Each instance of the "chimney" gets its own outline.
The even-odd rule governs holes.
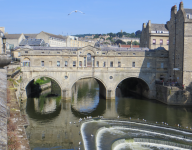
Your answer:
[[[148,21],[148,26],[151,27],[151,20]]]
[[[183,2],[181,1],[179,6],[179,10],[183,10]]]
[[[177,6],[175,4],[171,9],[171,17],[172,17],[176,16],[174,15],[177,14]]]

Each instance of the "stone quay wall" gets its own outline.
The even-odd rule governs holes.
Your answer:
[[[156,98],[157,100],[167,104],[170,105],[192,105],[192,95],[190,91],[191,90],[185,90],[187,89],[182,90],[177,87],[173,87],[160,85],[156,85]]]
[[[0,69],[0,149],[2,150],[6,150],[7,148],[7,70],[5,69]]]

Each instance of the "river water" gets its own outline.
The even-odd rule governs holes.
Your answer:
[[[80,80],[73,85],[73,90],[72,99],[67,101],[61,99],[60,94],[60,89],[57,90],[54,86],[44,91],[38,96],[32,98],[28,98],[26,103],[21,104],[22,113],[28,117],[29,125],[26,129],[26,133],[32,150],[47,150],[82,149],[86,149],[90,150],[99,149],[105,150],[110,149],[121,150],[134,149],[177,149],[169,145],[175,145],[172,143],[178,143],[192,146],[192,135],[191,131],[192,123],[192,107],[168,106],[155,100],[150,100],[142,98],[136,98],[131,96],[127,97],[122,97],[121,91],[117,88],[116,93],[117,96],[115,100],[106,100],[99,97],[99,86],[96,80],[89,78]],[[165,142],[169,141],[168,146],[165,146]],[[82,118],[81,122],[78,120]],[[151,139],[155,140],[157,141],[151,141]]]

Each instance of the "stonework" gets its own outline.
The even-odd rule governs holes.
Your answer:
[[[186,11],[192,10],[192,9],[184,9],[182,1],[179,6],[179,10],[177,12],[177,7],[173,6],[171,10],[171,16],[170,21],[166,22],[170,33],[169,38],[170,43],[169,46],[169,76],[182,85],[184,85],[188,87],[192,87],[192,65],[191,67],[192,61],[192,42],[191,44],[192,38],[192,17],[191,20],[189,16],[187,16]],[[191,14],[187,14],[192,16],[192,11]]]
[[[6,150],[7,148],[7,91],[6,93],[7,89],[7,78],[6,73],[8,72],[4,69],[0,69],[0,84],[1,82],[0,87],[0,149],[2,150]]]
[[[164,47],[167,51],[169,48],[169,30],[168,32],[167,28],[165,24],[152,24],[150,20],[149,21],[147,24],[147,26],[144,22],[142,29],[142,31],[140,39],[140,47],[148,47],[150,49],[155,49],[159,47]]]
[[[100,88],[100,94],[107,99],[115,99],[115,91],[118,84],[125,79],[133,77],[142,80],[145,84],[147,88],[143,91],[143,95],[151,99],[155,99],[155,81],[160,79],[163,75],[165,79],[167,78],[168,66],[168,52],[164,49],[149,50],[148,48],[130,48],[108,47],[103,47],[97,48],[90,46],[81,48],[40,48],[35,47],[27,48],[23,47],[21,50],[21,59],[22,71],[23,75],[22,89],[30,91],[27,87],[28,83],[34,79],[43,76],[48,77],[53,79],[60,85],[62,92],[62,96],[67,99],[71,97],[71,89],[74,83],[80,79],[90,77],[95,78],[99,82]],[[23,98],[28,95],[23,94]]]

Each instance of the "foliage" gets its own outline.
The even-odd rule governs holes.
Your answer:
[[[93,37],[95,38],[99,38],[99,34],[97,34]]]
[[[21,83],[22,79],[21,75],[19,80],[16,81],[19,83]]]
[[[107,42],[103,42],[103,44],[105,44],[109,45],[111,44]]]
[[[50,82],[52,81],[48,78],[43,78],[43,77],[39,79],[37,79],[34,83],[35,85],[39,84],[40,85],[45,84]]]
[[[21,70],[21,67],[17,67],[16,70]]]
[[[119,39],[115,41],[115,44],[119,44],[119,43],[123,45],[127,44],[123,41]]]
[[[140,45],[140,43],[136,41],[132,42],[132,45]],[[129,41],[128,40],[127,45],[131,45],[131,41]]]
[[[7,80],[11,81],[9,82],[13,82],[11,83],[15,85],[13,86],[18,86],[17,82],[13,79],[11,78]]]

